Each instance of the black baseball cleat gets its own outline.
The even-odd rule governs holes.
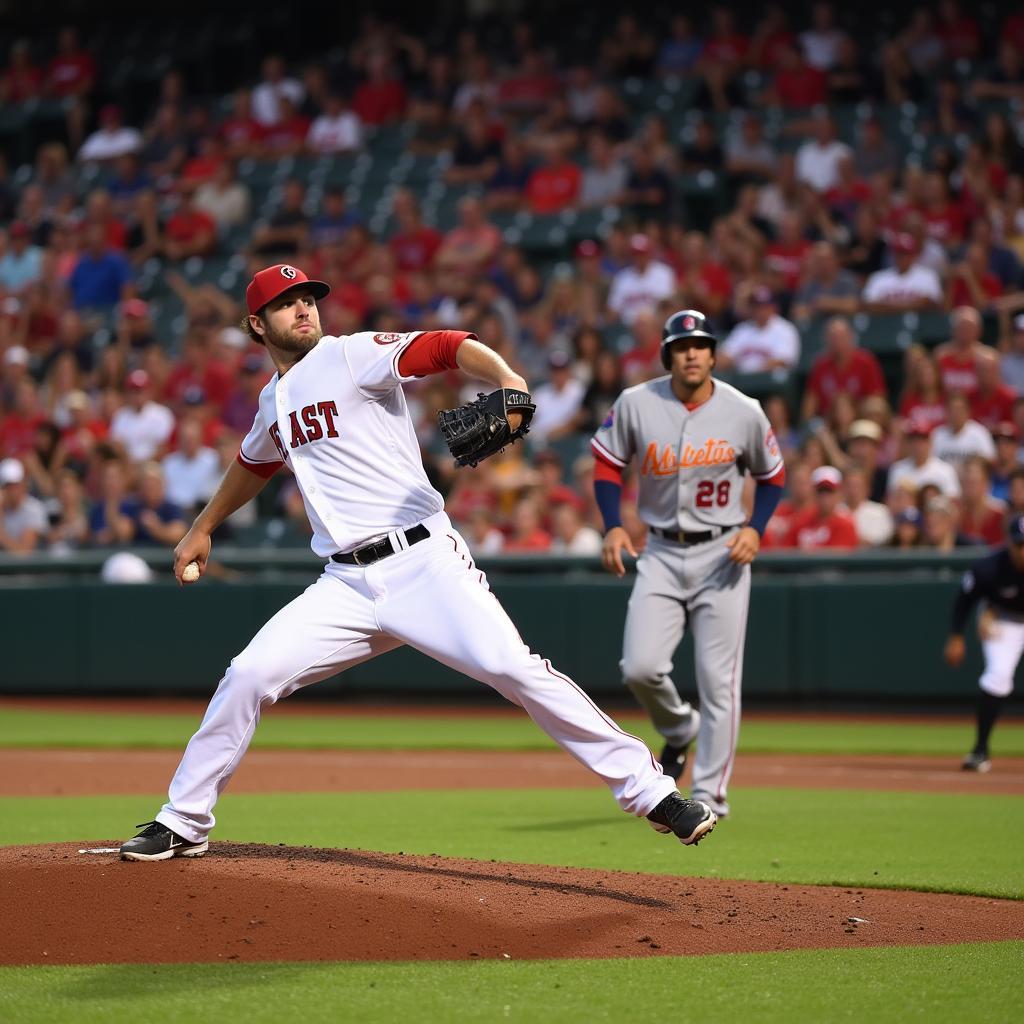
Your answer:
[[[965,757],[961,765],[961,770],[979,773],[986,773],[990,771],[992,766],[987,752],[981,751],[973,751]]]
[[[652,828],[664,834],[674,833],[683,845],[696,845],[713,830],[718,820],[716,815],[708,805],[700,801],[684,799],[676,792],[666,797],[647,816]]]
[[[688,758],[690,743],[680,746],[675,745],[666,741],[659,758],[663,773],[677,783],[685,771]]]
[[[159,822],[154,821],[137,826],[141,828],[146,826],[141,833],[123,844],[120,849],[121,860],[154,861],[170,859],[174,857],[201,857],[208,851],[208,841],[204,840],[198,843],[192,843],[181,837]]]

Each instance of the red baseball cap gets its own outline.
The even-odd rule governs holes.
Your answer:
[[[269,303],[288,290],[300,286],[305,286],[319,300],[327,296],[331,290],[329,285],[321,281],[310,280],[303,271],[289,264],[278,264],[257,272],[245,291],[248,312],[255,315]]]
[[[125,381],[127,389],[137,391],[142,390],[148,387],[150,382],[149,374],[143,369],[136,369],[128,374]]]
[[[934,429],[934,423],[925,415],[918,410],[913,410],[907,420],[905,432],[908,437],[912,436],[929,437]]]
[[[896,234],[891,241],[891,247],[896,253],[916,254],[918,251],[917,243],[913,236],[908,233],[902,232]]]

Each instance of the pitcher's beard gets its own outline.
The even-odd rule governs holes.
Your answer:
[[[321,328],[315,328],[312,332],[299,334],[293,327],[281,332],[270,330],[268,326],[266,339],[281,351],[301,357],[310,351],[319,341],[323,335]]]

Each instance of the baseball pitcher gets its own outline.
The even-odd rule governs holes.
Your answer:
[[[635,457],[638,471],[638,512],[649,531],[648,542],[637,564],[637,577],[628,606],[621,665],[624,681],[645,708],[665,742],[660,759],[665,773],[676,781],[682,775],[691,741],[697,740],[692,776],[693,797],[711,806],[718,816],[728,815],[727,789],[735,755],[740,715],[740,688],[750,586],[750,565],[760,549],[760,538],[780,498],[785,480],[783,459],[767,418],[757,402],[712,376],[717,341],[701,312],[683,309],[664,323],[661,356],[667,375],[624,390],[591,442],[596,461],[595,491],[606,529],[602,553],[605,569],[624,576],[623,551],[638,555],[620,520],[622,473]],[[693,631],[699,712],[682,700],[671,678],[673,655],[688,627]],[[743,477],[749,472],[757,482],[753,512],[747,522],[742,503]]]
[[[455,368],[498,389],[467,406],[440,414],[441,428],[459,465],[473,465],[523,434],[534,409],[525,382],[493,351],[465,332],[360,333],[344,337],[322,336],[316,302],[331,290],[291,265],[276,265],[258,272],[247,288],[248,328],[253,339],[265,345],[277,371],[262,391],[254,423],[218,490],[175,550],[174,572],[181,583],[200,576],[208,563],[212,531],[233,511],[256,496],[272,475],[285,466],[293,473],[313,530],[312,549],[326,561],[318,581],[272,617],[229,666],[171,781],[168,800],[152,823],[120,849],[124,859],[148,861],[206,853],[215,803],[246,752],[263,709],[295,691],[404,644],[492,686],[609,786],[621,808],[691,846],[713,829],[717,818],[706,804],[683,799],[642,742],[618,728],[575,683],[527,648],[445,513],[441,496],[427,480],[402,387],[406,381]]]

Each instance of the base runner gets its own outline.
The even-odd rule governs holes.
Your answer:
[[[708,804],[720,818],[728,813],[727,788],[733,765],[739,727],[742,666],[750,588],[750,565],[760,549],[760,538],[780,498],[785,480],[784,462],[767,418],[757,402],[712,376],[717,341],[701,312],[686,309],[670,316],[663,329],[662,362],[669,374],[624,391],[591,442],[596,461],[595,490],[606,528],[602,556],[605,568],[621,577],[625,572],[621,553],[638,554],[620,520],[622,473],[635,456],[638,466],[638,511],[649,530],[648,542],[637,563],[637,577],[628,606],[621,665],[624,681],[649,714],[665,743],[660,757],[664,772],[676,781],[682,775],[691,741],[697,740],[692,775],[693,798]],[[672,680],[673,655],[688,627],[693,631],[699,711],[682,699]],[[743,476],[749,471],[757,482],[753,512],[748,522],[742,506]]]

